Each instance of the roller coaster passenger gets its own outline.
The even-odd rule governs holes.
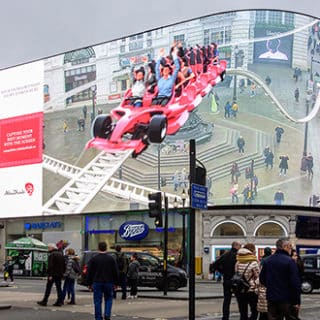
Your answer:
[[[172,51],[172,55],[174,64],[174,70],[172,70],[172,66],[169,64],[164,65],[160,72],[160,66],[161,60],[164,55],[164,51],[163,47],[160,51],[160,56],[156,64],[156,76],[158,88],[158,94],[152,101],[152,105],[160,105],[165,106],[169,101],[171,97],[173,92],[173,88],[180,68],[179,57],[178,59],[177,52],[178,50],[176,46]]]
[[[146,86],[144,76],[145,78],[145,71],[143,67],[140,67],[140,68],[134,71],[134,77],[133,84],[131,88],[132,96],[128,98],[129,102],[129,104],[134,106],[135,107],[141,107],[142,105],[142,100],[146,90]]]

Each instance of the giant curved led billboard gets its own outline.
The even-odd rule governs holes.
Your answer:
[[[317,140],[320,78],[319,72],[320,50],[320,24],[317,18],[286,11],[252,10],[209,15],[61,54],[0,72],[1,98],[5,107],[1,115],[1,147],[0,170],[2,188],[1,201],[4,205],[1,216],[6,217],[115,211],[139,207],[147,208],[148,194],[160,189],[169,196],[170,206],[189,188],[189,139],[195,139],[198,159],[207,169],[208,205],[263,204],[307,206],[312,203],[312,196],[318,194],[319,176],[316,169],[319,161]],[[153,103],[159,89],[160,71],[156,89],[144,95],[138,105],[131,102],[134,77],[141,70],[146,81],[150,67],[163,71],[179,54],[179,63],[174,67],[187,72],[182,81],[174,83],[174,90],[168,102],[161,106],[161,102]],[[208,54],[213,43],[217,46],[217,52]],[[176,77],[173,65],[168,70],[173,69],[170,77]]]

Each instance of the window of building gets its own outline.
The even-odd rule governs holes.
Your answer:
[[[230,222],[226,222],[219,225],[218,225],[214,231],[212,236],[215,237],[219,237],[228,236],[226,237],[233,236],[244,236],[244,233],[240,226],[234,223]]]
[[[285,12],[284,15],[284,21],[285,25],[288,25],[293,26],[294,24],[294,15],[293,13]]]
[[[265,23],[266,21],[266,11],[264,10],[262,11],[256,11],[256,23]]]
[[[127,81],[125,80],[121,80],[121,90],[123,91],[127,90]]]
[[[276,223],[270,222],[268,222],[263,224],[256,230],[255,236],[262,237],[282,237],[287,236],[283,227]]]
[[[282,12],[276,11],[269,11],[268,23],[274,25],[278,25],[283,24],[282,19]]]
[[[181,35],[176,35],[172,38],[175,40],[173,41],[177,43],[180,42],[182,43],[183,47],[185,47],[185,35],[183,34],[179,34]]]
[[[151,47],[152,45],[152,39],[147,39],[147,47]]]
[[[73,64],[71,65],[76,65],[85,63],[89,62],[90,57],[91,58],[96,58],[95,53],[92,47],[87,47],[89,48],[84,48],[82,49],[69,52],[64,55],[64,64],[69,63]]]
[[[214,42],[218,44],[227,44],[231,42],[231,26],[226,26],[222,27],[209,29],[204,30],[203,39],[203,41],[204,45],[208,45],[209,43]]]
[[[125,53],[125,45],[120,45],[120,53]]]

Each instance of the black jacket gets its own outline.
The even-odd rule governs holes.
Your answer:
[[[62,251],[54,250],[50,252],[48,258],[48,271],[47,269],[48,276],[56,277],[60,277],[62,278],[65,271],[65,260],[63,254],[60,252]]]
[[[233,248],[231,248],[231,250],[225,253],[218,258],[215,263],[215,269],[222,273],[224,281],[226,280],[230,280],[234,274],[235,272],[236,257],[237,253],[237,249]]]
[[[282,250],[277,250],[275,253],[266,259],[262,267],[260,274],[260,281],[267,289],[267,301],[289,303],[295,305],[300,303],[300,286],[301,286],[298,272],[298,268],[296,264],[286,251]]]
[[[88,264],[88,275],[87,273],[88,284],[91,285],[95,282],[106,282],[116,284],[118,283],[119,275],[118,267],[115,259],[110,255],[106,253],[98,253],[97,255],[93,256],[90,260]]]

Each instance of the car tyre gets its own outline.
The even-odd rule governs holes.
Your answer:
[[[107,139],[110,135],[112,131],[112,119],[110,115],[106,115],[102,114],[104,115],[98,115],[94,120],[91,127],[91,136],[95,138],[98,137]]]
[[[167,120],[165,116],[161,115],[154,115],[151,119],[150,124],[148,130],[148,138],[151,143],[160,143],[165,139],[167,131]]]
[[[313,286],[311,281],[307,280],[303,280],[301,286],[301,291],[304,293],[311,293],[313,290]]]
[[[168,281],[168,291],[177,291],[179,289],[180,285],[179,280],[175,278],[169,278]]]

